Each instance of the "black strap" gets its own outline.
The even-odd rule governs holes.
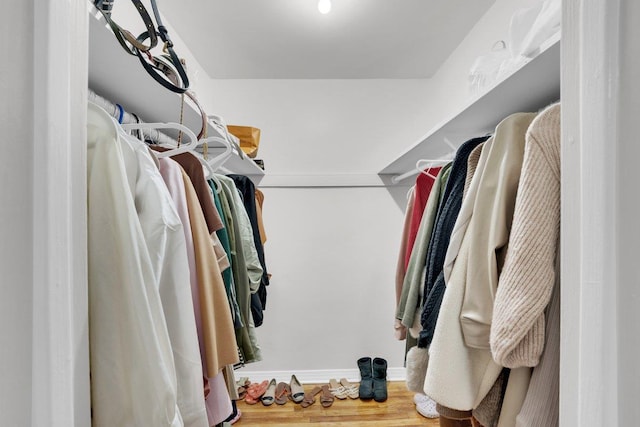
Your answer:
[[[136,53],[142,65],[149,74],[159,83],[166,88],[177,93],[183,93],[189,88],[189,80],[183,65],[173,49],[172,44],[169,39],[169,43],[165,43],[165,48],[169,55],[162,55],[160,58],[152,56],[149,52],[145,52],[137,50]],[[139,36],[140,41],[146,40],[149,36],[147,31]]]
[[[158,40],[153,21],[146,9],[140,0],[131,0],[144,23],[145,27],[150,35],[150,41],[149,45],[145,45],[139,40],[129,31],[119,26],[116,22],[111,19],[111,14],[115,0],[95,0],[94,4],[98,10],[102,13],[117,39],[120,44],[126,52],[132,55],[136,55],[135,50],[144,51],[148,51],[157,45]]]
[[[189,88],[189,80],[183,65],[173,48],[173,43],[169,36],[166,28],[163,24],[157,5],[156,0],[150,0],[157,24],[157,31],[149,14],[140,0],[131,0],[142,19],[147,30],[136,38],[128,31],[121,27],[111,19],[111,14],[115,0],[94,0],[94,5],[100,10],[112,29],[117,39],[125,51],[132,55],[136,55],[147,72],[159,83],[166,88],[177,93],[183,93]],[[150,50],[157,45],[158,35],[164,43],[164,54],[160,59],[151,55]],[[149,45],[143,43],[149,38]]]

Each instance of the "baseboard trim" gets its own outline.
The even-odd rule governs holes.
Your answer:
[[[304,384],[311,384],[326,383],[332,378],[338,379],[345,378],[352,382],[360,382],[360,373],[358,369],[311,370],[285,371],[253,371],[249,370],[245,367],[240,369],[235,372],[236,379],[243,377],[247,377],[253,382],[259,382],[266,379],[270,379],[274,378],[277,382],[289,382],[292,374],[295,374],[298,380]],[[396,368],[387,368],[387,381],[404,381],[406,378],[406,370],[403,366]]]

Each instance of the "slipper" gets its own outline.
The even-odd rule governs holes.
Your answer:
[[[291,390],[288,384],[284,382],[280,382],[276,387],[275,392],[275,402],[280,405],[286,404],[288,398],[291,394]]]
[[[320,401],[323,407],[327,408],[331,406],[332,406],[333,403],[335,399],[334,398],[329,390],[329,386],[327,385],[323,385],[322,388],[322,393],[320,397]]]
[[[269,382],[268,386],[266,390],[260,399],[263,405],[265,406],[269,406],[273,404],[275,400],[276,383],[275,379],[273,379]]]
[[[246,395],[247,389],[251,384],[247,377],[243,377],[238,381],[236,383],[239,401],[244,399]]]
[[[290,390],[289,398],[295,403],[299,403],[303,401],[305,395],[304,390],[302,386],[295,375],[292,375],[289,386]]]
[[[354,384],[352,384],[345,378],[341,378],[340,380],[340,384],[345,388],[346,393],[350,399],[355,399],[359,398],[359,389],[358,385]]]
[[[247,389],[245,398],[245,402],[249,404],[255,404],[259,402],[261,397],[265,392],[268,386],[268,382],[266,380],[259,384],[255,383],[251,384]]]
[[[332,395],[337,398],[342,400],[347,398],[347,391],[344,386],[340,385],[336,379],[330,379],[329,382],[329,386],[330,386],[329,390]]]
[[[304,397],[301,403],[299,404],[304,408],[305,408],[312,405],[315,401],[315,395],[322,391],[321,387],[317,386],[316,386],[309,392],[305,393]]]

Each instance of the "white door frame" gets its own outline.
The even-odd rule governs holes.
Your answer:
[[[0,62],[1,87],[0,118],[3,137],[0,171],[2,186],[0,193],[0,341],[0,424],[16,426],[90,426],[90,414],[86,250],[86,116],[88,47],[87,32],[87,0],[8,0],[0,19],[5,61]]]
[[[640,19],[638,0],[563,0],[562,69],[562,124],[563,130],[562,161],[562,307],[560,408],[561,426],[627,426],[637,424],[640,414],[640,344],[638,307],[640,303],[640,192],[640,175],[637,165],[640,154],[636,128],[640,119],[640,51],[640,32],[635,21]]]

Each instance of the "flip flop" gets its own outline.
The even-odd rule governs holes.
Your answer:
[[[275,390],[275,402],[279,405],[283,405],[287,403],[288,398],[291,394],[291,390],[289,384],[283,382],[279,382]]]
[[[359,389],[358,385],[354,384],[352,384],[345,378],[341,378],[340,380],[340,384],[344,387],[349,398],[354,399],[360,398],[359,397]]]
[[[300,404],[303,408],[305,408],[312,405],[315,401],[315,395],[322,391],[321,387],[317,386],[311,390],[311,391],[304,394],[304,397]]]
[[[327,408],[331,406],[335,400],[333,396],[329,390],[329,386],[327,385],[323,385],[322,388],[322,393],[320,397],[320,401],[323,407]]]
[[[336,379],[330,379],[329,382],[329,386],[330,386],[329,390],[332,395],[337,398],[342,400],[347,398],[347,391],[344,386],[340,385]]]
[[[298,403],[302,402],[305,396],[304,390],[302,386],[295,375],[292,375],[289,386],[290,388],[290,393],[289,397],[293,402]]]

